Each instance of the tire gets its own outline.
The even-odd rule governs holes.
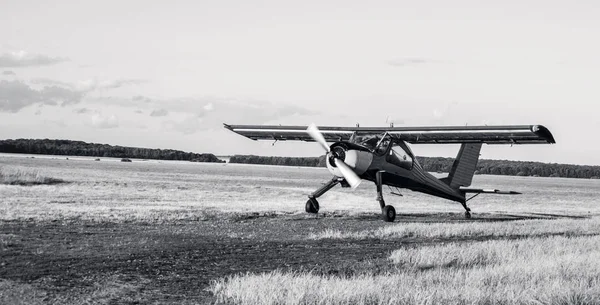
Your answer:
[[[471,217],[472,217],[470,212],[466,211],[468,212],[465,212],[465,218],[467,219],[471,219]]]
[[[396,218],[396,212],[394,207],[390,205],[386,205],[382,210],[382,217],[385,222],[394,222],[395,218]]]
[[[319,209],[319,204],[317,200],[313,198],[309,198],[306,203],[305,207],[305,211],[308,213],[314,214],[318,213]]]

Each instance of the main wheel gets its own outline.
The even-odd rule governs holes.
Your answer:
[[[396,216],[396,212],[394,207],[390,205],[386,205],[382,210],[382,217],[385,222],[394,222]]]
[[[468,211],[466,211],[465,214],[465,218],[467,219],[471,219],[471,213]]]
[[[306,201],[305,210],[308,213],[316,214],[319,210],[319,205],[318,201],[314,198],[309,198],[307,202]]]

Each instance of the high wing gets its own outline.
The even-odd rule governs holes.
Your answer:
[[[476,143],[499,144],[537,144],[556,143],[549,129],[541,125],[508,125],[496,126],[441,126],[419,127],[347,127],[319,126],[318,128],[328,142],[347,141],[354,135],[376,135],[386,133],[396,138],[413,144],[438,143]],[[224,124],[224,127],[236,133],[254,140],[271,140],[288,141],[292,140],[301,141],[314,141],[306,132],[307,126],[256,125],[232,125]]]

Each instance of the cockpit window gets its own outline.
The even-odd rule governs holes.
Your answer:
[[[409,147],[403,147],[402,145],[394,144],[387,157],[387,161],[398,166],[402,167],[406,169],[411,169],[413,165],[413,158],[410,156],[413,154],[408,152]]]
[[[373,151],[377,154],[384,154],[387,150],[391,142],[391,138],[386,134],[380,135],[364,135],[360,136],[360,135],[355,136],[353,142],[357,144],[365,147],[372,151]]]

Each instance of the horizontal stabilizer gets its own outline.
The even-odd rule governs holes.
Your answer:
[[[483,193],[498,194],[502,194],[513,195],[522,194],[522,193],[514,191],[503,191],[496,189],[486,189],[466,188],[460,188],[460,191],[464,193],[476,193],[478,194]]]

